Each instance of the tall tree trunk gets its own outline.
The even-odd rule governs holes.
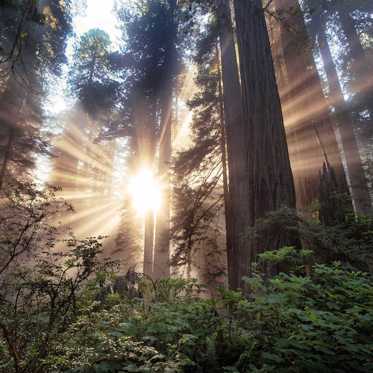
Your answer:
[[[140,87],[134,97],[135,106],[134,115],[134,120],[136,124],[136,153],[137,163],[136,167],[139,171],[143,168],[153,171],[154,167],[155,139],[156,103],[155,97],[147,97]],[[144,273],[152,278],[153,274],[154,242],[154,212],[150,210],[145,214],[144,229]]]
[[[244,167],[243,173],[244,177],[240,185],[244,197],[240,202],[244,208],[233,212],[240,217],[242,229],[243,239],[247,234],[248,228],[253,226],[259,218],[284,206],[295,208],[295,193],[279,96],[277,88],[270,46],[264,13],[260,0],[247,1],[243,0],[234,0],[237,31],[242,88],[243,126],[244,149],[240,156],[241,160],[239,164]],[[247,274],[258,251],[262,249],[275,249],[281,246],[294,243],[296,239],[285,234],[278,234],[276,241],[270,241],[268,237],[264,237],[260,243],[253,238],[240,240],[241,244],[238,248],[239,261],[236,270],[239,281]]]
[[[249,225],[247,218],[249,211],[249,206],[243,202],[248,198],[245,189],[246,170],[243,154],[245,148],[244,143],[244,129],[242,113],[241,96],[241,91],[233,31],[232,23],[229,4],[229,0],[216,0],[216,11],[219,24],[219,36],[221,54],[224,110],[224,116],[226,131],[229,183],[229,200],[230,208],[228,218],[230,221],[230,237],[226,237],[230,242],[230,247],[227,252],[228,270],[228,280],[230,288],[234,289],[240,287],[241,277],[237,270],[240,258],[239,253],[246,244],[245,233]]]
[[[170,174],[171,152],[172,116],[172,88],[170,87],[162,101],[161,116],[161,132],[159,148],[159,176],[161,180],[162,190],[162,205],[157,214],[156,221],[154,259],[154,271],[153,275],[154,279],[158,279],[168,277],[170,276]]]
[[[274,0],[275,10],[281,15],[280,30],[281,45],[288,79],[288,83],[282,98],[288,136],[291,143],[291,148],[295,150],[296,156],[294,175],[296,180],[297,200],[298,207],[305,208],[319,196],[320,175],[325,159],[316,135],[318,131],[330,164],[334,168],[341,191],[347,192],[347,186],[337,141],[330,115],[329,105],[324,95],[320,79],[313,56],[310,41],[305,24],[302,11],[297,0]]]
[[[168,0],[168,21],[173,31],[168,39],[168,44],[166,48],[166,54],[164,64],[163,86],[160,91],[161,117],[161,134],[159,144],[159,163],[158,172],[161,179],[163,202],[156,219],[155,243],[154,262],[154,278],[157,279],[170,276],[170,168],[172,152],[172,114],[173,92],[174,79],[178,66],[178,56],[176,46],[178,30],[175,13],[177,9],[177,0]]]
[[[221,158],[223,173],[223,181],[224,203],[225,220],[226,240],[226,252],[231,254],[232,250],[232,215],[230,203],[230,199],[228,179],[227,158],[226,136],[224,114],[224,101],[222,80],[221,63],[221,51],[219,50],[219,46],[217,43],[216,49],[218,72],[218,88],[219,106],[220,136]]]
[[[13,127],[9,127],[8,132],[8,137],[2,162],[0,172],[0,191],[1,191],[5,180],[8,163],[11,157],[12,148],[14,137],[14,129]]]
[[[144,274],[152,278],[153,278],[153,274],[154,266],[153,267],[154,259],[154,212],[150,210],[146,213],[144,227],[144,263],[143,270]]]
[[[351,87],[352,91],[358,96],[358,101],[364,108],[369,110],[372,120],[373,118],[373,85],[372,81],[373,69],[373,63],[367,56],[362,44],[353,18],[342,5],[339,9],[339,16],[343,32],[346,35],[349,47],[349,54],[351,65],[351,70],[353,77],[353,83]]]
[[[329,86],[331,104],[335,109],[335,114],[336,120],[339,125],[339,130],[341,135],[341,139],[346,161],[347,171],[349,177],[351,193],[356,214],[369,214],[372,210],[372,205],[370,200],[366,177],[364,173],[357,143],[353,129],[353,119],[351,113],[348,109],[345,101],[343,95],[336,68],[334,63],[325,31],[325,27],[319,14],[314,13],[312,16],[313,20],[313,28],[315,32],[320,50],[323,63],[326,73]]]
[[[312,201],[318,197],[318,170],[313,169],[315,163],[322,164],[324,160],[316,139],[312,129],[298,128],[299,114],[299,108],[294,105],[294,99],[292,89],[288,88],[294,84],[292,79],[287,75],[293,71],[289,67],[289,58],[285,59],[283,43],[283,22],[280,22],[278,17],[273,16],[276,12],[276,5],[280,6],[274,2],[269,5],[270,12],[267,13],[267,22],[276,77],[282,109],[289,150],[290,160],[294,178],[296,197],[296,204],[298,208],[304,208]],[[312,160],[311,165],[306,165],[305,159]],[[306,144],[308,146],[301,146]]]

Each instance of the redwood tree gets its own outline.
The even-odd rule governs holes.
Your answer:
[[[265,216],[268,212],[276,210],[284,206],[295,208],[295,195],[293,179],[290,164],[281,107],[275,76],[269,40],[264,13],[260,0],[247,1],[243,0],[234,0],[241,77],[243,120],[241,124],[242,128],[242,151],[238,160],[240,176],[236,190],[241,198],[241,205],[234,208],[236,232],[239,236],[235,254],[237,259],[235,277],[232,283],[234,288],[241,283],[242,277],[246,275],[255,256],[262,249],[276,248],[295,242],[294,238],[280,232],[275,239],[268,236],[261,239],[261,247],[255,239],[248,240],[248,229],[254,225],[257,219]]]
[[[341,140],[346,161],[347,172],[349,177],[351,193],[356,213],[361,214],[367,214],[371,212],[371,204],[367,182],[361,160],[358,146],[354,132],[354,119],[344,99],[341,85],[339,80],[336,66],[334,62],[328,40],[325,19],[323,19],[324,11],[312,12],[312,18],[311,29],[314,37],[317,41],[320,51],[329,87],[329,98],[330,104],[335,108],[335,116],[341,136]]]
[[[229,208],[226,212],[227,226],[227,250],[228,272],[228,280],[231,288],[235,288],[239,285],[235,276],[236,272],[238,255],[238,250],[242,233],[244,217],[240,218],[236,211],[242,211],[242,215],[248,215],[248,209],[244,214],[243,209],[250,207],[241,203],[247,198],[244,188],[240,187],[240,183],[246,178],[245,172],[244,159],[242,155],[244,151],[244,128],[242,115],[241,96],[241,90],[239,78],[239,74],[229,2],[229,0],[215,0],[215,9],[218,25],[221,56],[224,110],[224,119],[226,130],[226,137],[228,157],[229,181]]]
[[[279,23],[279,45],[283,59],[286,81],[282,89],[282,103],[289,142],[291,151],[297,196],[297,207],[304,208],[319,197],[320,171],[326,161],[333,167],[336,174],[340,190],[347,193],[347,186],[337,142],[330,114],[330,108],[323,91],[321,82],[313,56],[311,41],[308,35],[303,15],[298,0],[275,0],[274,5]]]
[[[154,261],[153,276],[156,279],[170,276],[170,174],[170,170],[172,147],[172,125],[173,121],[172,114],[173,94],[179,59],[177,49],[178,28],[177,11],[177,4],[176,0],[168,0],[163,8],[163,17],[159,19],[163,23],[162,34],[163,34],[162,43],[164,47],[164,59],[162,71],[162,76],[163,84],[161,85],[159,102],[160,108],[160,118],[161,124],[159,140],[159,160],[158,171],[162,186],[162,206],[157,214],[155,232]]]

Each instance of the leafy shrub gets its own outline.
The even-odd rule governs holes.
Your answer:
[[[246,280],[251,291],[249,295],[222,289],[216,299],[202,299],[186,291],[180,293],[171,300],[154,298],[149,306],[145,306],[143,299],[131,300],[109,296],[106,302],[94,302],[80,311],[81,315],[60,338],[54,353],[49,355],[48,362],[56,372],[68,368],[72,371],[81,372],[101,371],[110,372],[265,372],[371,372],[373,365],[373,282],[370,276],[361,272],[347,270],[339,264],[313,266],[310,276],[304,276],[297,261],[295,273],[283,273],[271,279],[256,274]],[[291,256],[291,250],[285,248],[281,256]],[[265,254],[263,260],[271,259],[272,254]]]
[[[59,339],[63,330],[69,326],[79,313],[78,297],[87,280],[94,274],[104,271],[111,271],[114,263],[98,257],[101,252],[101,244],[98,240],[92,238],[81,241],[73,240],[67,241],[66,253],[40,253],[34,255],[32,265],[23,264],[1,278],[0,299],[0,334],[1,338],[0,347],[0,372],[43,372],[43,360],[48,357],[51,352],[54,341]]]
[[[21,232],[20,242],[15,236],[1,241],[3,258],[11,261],[0,273],[0,373],[89,373],[158,372],[162,373],[279,372],[373,372],[373,280],[370,274],[352,268],[370,269],[373,220],[360,218],[334,227],[323,227],[319,223],[304,221],[288,210],[268,217],[260,224],[270,224],[274,230],[282,228],[297,230],[307,249],[300,250],[290,246],[260,254],[251,276],[245,279],[247,293],[222,289],[214,299],[204,299],[199,295],[204,288],[193,281],[178,279],[163,279],[155,282],[143,275],[134,273],[119,277],[115,272],[116,264],[100,257],[101,242],[93,238],[66,241],[64,254],[54,251],[55,233],[37,219],[31,230],[24,235],[22,227],[13,226],[13,232]],[[28,213],[44,219],[43,210],[52,206],[46,201],[42,210],[32,197],[15,205],[21,214]],[[43,253],[32,233],[52,232]],[[259,270],[275,264],[287,271],[274,277],[263,274]],[[11,248],[28,237],[32,238],[34,243],[22,252],[22,244],[14,253]],[[32,260],[31,265],[21,260],[26,252]],[[41,215],[34,214],[34,207]],[[339,258],[343,263],[332,261]]]
[[[296,232],[302,243],[302,246],[314,252],[314,258],[317,263],[332,263],[336,261],[340,261],[345,265],[365,271],[373,272],[373,218],[364,216],[356,217],[353,215],[346,215],[344,220],[331,226],[322,225],[317,219],[307,219],[301,216],[295,211],[287,208],[283,208],[275,212],[270,213],[264,218],[257,221],[253,234],[257,236],[260,242],[261,238],[264,234],[269,235],[274,241],[285,232]],[[267,247],[262,247],[261,252],[267,251]]]

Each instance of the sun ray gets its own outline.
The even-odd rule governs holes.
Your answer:
[[[131,194],[132,202],[137,212],[141,215],[145,215],[149,210],[154,212],[158,211],[161,205],[162,200],[161,193],[161,186],[159,182],[155,177],[152,171],[148,168],[141,168],[140,171],[131,178],[128,187],[129,194]]]

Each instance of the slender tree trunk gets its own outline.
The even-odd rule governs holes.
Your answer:
[[[244,149],[240,156],[245,176],[241,183],[245,197],[240,201],[245,207],[240,215],[243,228],[243,239],[247,234],[247,229],[255,224],[257,219],[284,206],[295,208],[295,193],[279,96],[277,88],[270,46],[264,13],[260,0],[247,1],[243,0],[234,0],[238,40],[242,88],[242,93]],[[296,242],[296,238],[283,234],[279,234],[275,242],[270,242],[269,237],[264,237],[260,243],[253,238],[241,240],[238,250],[239,262],[236,270],[239,281],[247,274],[257,253],[264,249],[273,249]]]
[[[351,86],[352,91],[358,96],[358,101],[364,108],[368,109],[372,119],[373,117],[373,84],[372,80],[373,70],[373,63],[367,56],[360,39],[353,17],[344,9],[342,4],[339,11],[339,16],[343,32],[346,35],[349,47],[349,54],[351,65],[351,70],[353,77],[353,82]]]
[[[192,247],[193,245],[191,241],[191,235],[189,235],[188,240],[188,251],[186,254],[186,277],[189,281],[191,279],[192,265]]]
[[[1,191],[5,180],[8,164],[11,157],[13,141],[14,139],[14,129],[11,127],[9,127],[8,132],[8,137],[4,154],[1,166],[0,173],[0,189]]]
[[[136,169],[140,170],[143,168],[153,171],[154,166],[155,140],[156,103],[155,97],[147,97],[140,87],[134,97],[135,107],[134,116],[134,120],[136,124]],[[147,211],[144,221],[144,273],[150,277],[153,277],[154,244],[154,211]]]
[[[220,137],[221,155],[221,159],[223,171],[223,180],[224,202],[225,219],[226,239],[226,249],[227,253],[232,253],[232,229],[231,225],[232,215],[230,203],[229,187],[228,180],[227,158],[226,141],[225,125],[224,116],[224,101],[222,81],[221,62],[221,51],[219,50],[219,46],[217,43],[216,49],[218,72],[218,88],[220,124]]]
[[[153,278],[153,274],[154,266],[153,267],[154,259],[154,211],[148,211],[145,216],[144,239],[144,263],[143,270],[144,274],[152,278]]]
[[[367,214],[371,213],[372,205],[370,200],[366,177],[364,173],[357,143],[353,129],[353,119],[351,114],[348,110],[346,103],[344,99],[336,68],[332,56],[325,31],[325,26],[318,14],[313,14],[314,29],[317,33],[317,39],[326,73],[329,86],[331,104],[335,109],[335,114],[336,120],[339,125],[339,129],[343,148],[345,155],[348,177],[349,175],[351,193],[356,214]]]
[[[19,83],[12,74],[8,80],[4,91],[1,96],[0,104],[0,126],[2,126],[5,132],[6,142],[4,151],[0,167],[0,191],[4,184],[9,162],[12,157],[13,149],[16,139],[22,132],[19,126],[23,108],[25,104],[26,97],[25,96],[25,92],[21,91]]]
[[[162,205],[157,214],[156,223],[154,261],[154,271],[153,275],[155,279],[165,278],[170,276],[170,172],[171,154],[172,114],[172,89],[171,88],[167,90],[168,94],[163,99],[161,113],[161,132],[159,150],[159,175],[162,187]]]
[[[306,207],[313,201],[319,197],[320,179],[320,172],[325,161],[322,150],[318,142],[315,129],[320,134],[320,138],[325,149],[330,165],[334,168],[341,192],[347,192],[347,186],[337,141],[330,115],[330,108],[323,92],[321,82],[312,53],[312,48],[305,24],[302,11],[297,0],[274,0],[276,10],[281,15],[280,34],[283,56],[289,80],[282,99],[284,111],[284,116],[287,120],[288,135],[291,142],[291,147],[296,149],[297,155],[294,170],[296,185],[298,207]]]
[[[230,208],[228,212],[228,220],[230,220],[230,236],[226,239],[231,243],[227,253],[228,269],[228,277],[229,287],[233,289],[240,287],[240,275],[237,270],[238,265],[240,258],[239,253],[240,247],[245,246],[245,233],[249,225],[247,219],[249,212],[249,206],[243,202],[247,199],[244,185],[246,177],[245,163],[243,157],[244,147],[244,130],[242,114],[241,95],[241,91],[233,31],[232,23],[229,4],[229,0],[216,0],[216,11],[219,23],[220,43],[222,70],[223,93],[224,105],[224,119],[226,128],[226,132],[228,163],[229,199]]]
[[[170,277],[170,168],[172,152],[172,112],[173,90],[174,78],[176,74],[178,61],[178,56],[176,48],[178,29],[175,14],[177,7],[177,0],[168,0],[167,20],[173,31],[167,39],[166,54],[164,64],[164,68],[163,85],[160,90],[161,120],[161,134],[159,144],[159,158],[158,173],[161,180],[162,190],[162,205],[158,213],[156,221],[155,238],[154,265],[154,271],[153,275],[155,279]]]

